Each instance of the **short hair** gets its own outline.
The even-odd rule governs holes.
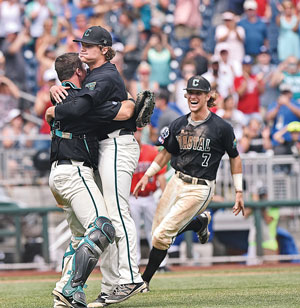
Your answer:
[[[82,70],[83,68],[83,64],[79,57],[78,53],[75,53],[71,52],[69,53],[65,53],[56,58],[55,63],[55,69],[57,73],[59,80],[61,81],[70,79],[74,74],[77,68],[78,68]]]

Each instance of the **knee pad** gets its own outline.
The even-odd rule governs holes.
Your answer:
[[[82,242],[76,251],[73,260],[72,269],[73,275],[69,278],[71,278],[70,284],[73,288],[79,286],[83,287],[88,277],[95,267],[101,254],[109,244],[115,240],[115,230],[111,223],[109,219],[105,217],[98,217],[92,225],[92,229],[84,238]]]

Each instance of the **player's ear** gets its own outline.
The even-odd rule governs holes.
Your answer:
[[[187,93],[186,94],[185,92],[184,97],[187,98]]]
[[[211,97],[210,93],[209,93],[207,94],[206,95],[206,101],[208,102],[209,101]]]

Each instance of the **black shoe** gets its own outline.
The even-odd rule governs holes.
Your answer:
[[[87,308],[86,303],[86,298],[84,293],[82,292],[77,292],[72,295],[74,296],[67,297],[65,296],[61,293],[55,290],[53,290],[52,293],[55,297],[66,305],[71,308]]]
[[[143,290],[147,288],[147,286],[145,282],[141,282],[139,283],[135,283],[123,284],[116,286],[112,294],[107,297],[105,301],[106,304],[112,304],[121,302],[125,300],[138,293],[143,292]]]
[[[162,266],[158,268],[157,272],[161,273],[170,272],[171,272],[171,269],[169,267],[165,266]]]
[[[204,212],[198,216],[197,217],[201,222],[202,223],[202,227],[201,228],[197,233],[200,243],[203,244],[207,243],[208,239],[209,239],[210,233],[208,230],[208,226],[211,220],[211,216],[209,212],[207,211]]]
[[[98,296],[96,300],[90,303],[89,303],[87,307],[89,308],[93,308],[104,307],[108,305],[105,301],[106,299],[109,295],[105,293],[101,292]]]

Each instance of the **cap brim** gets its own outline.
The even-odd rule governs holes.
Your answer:
[[[182,90],[192,90],[202,92],[208,92],[206,93],[210,92],[210,90],[206,90],[195,88],[185,88]]]
[[[100,43],[96,43],[93,41],[92,41],[85,39],[74,39],[73,42],[78,42],[83,43],[96,45],[100,45]]]

